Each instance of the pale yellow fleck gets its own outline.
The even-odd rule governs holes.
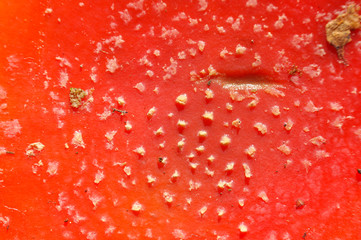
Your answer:
[[[43,150],[45,146],[45,145],[40,142],[36,142],[31,144],[26,148],[26,155],[29,156],[35,156],[35,151],[39,152]]]
[[[179,95],[176,99],[176,102],[178,105],[185,106],[188,100],[187,95],[188,94],[183,94]]]
[[[205,96],[206,100],[210,100],[214,98],[214,94],[212,90],[210,89],[206,89],[205,92]]]
[[[245,171],[245,177],[249,179],[250,177],[251,179],[252,175],[249,165],[245,163],[242,164]]]
[[[79,147],[85,148],[85,144],[83,140],[82,134],[80,130],[76,131],[75,130],[72,141],[71,142],[76,148]]]
[[[284,123],[284,128],[288,131],[290,131],[292,128],[294,124],[294,122],[290,119],[288,119],[287,122]]]
[[[192,170],[196,170],[196,168],[200,165],[197,163],[190,163],[190,166]]]
[[[116,99],[118,103],[120,106],[124,106],[126,103],[124,97],[120,96],[121,97],[117,97]]]
[[[202,216],[205,214],[208,208],[205,206],[204,206],[199,210],[199,214]]]
[[[194,150],[196,150],[198,154],[200,154],[204,152],[205,148],[202,144],[201,146],[199,146]]]
[[[229,136],[227,135],[223,135],[221,138],[220,142],[221,146],[225,146],[224,147],[228,146],[231,142],[231,140]]]
[[[175,170],[171,177],[171,180],[174,181],[178,178],[180,177],[180,173],[176,170]]]
[[[127,176],[130,176],[131,174],[131,168],[129,166],[125,166],[123,170]]]
[[[226,108],[228,111],[232,111],[233,109],[233,105],[229,103],[226,103]]]
[[[152,132],[155,134],[153,135],[159,136],[163,136],[164,134],[164,132],[163,127],[159,127],[156,131]]]
[[[248,232],[248,227],[242,222],[238,227],[241,233],[245,233]]]
[[[237,118],[236,120],[232,121],[232,125],[234,128],[238,128],[238,130],[241,126],[241,120]]]
[[[256,128],[260,134],[261,133],[263,135],[267,133],[267,126],[265,124],[258,122],[254,124],[254,128]]]
[[[205,111],[205,112],[202,116],[204,120],[211,121],[215,120],[214,119],[214,117],[213,112],[209,111]]]
[[[326,139],[325,138],[321,136],[316,136],[318,137],[315,137],[309,140],[309,142],[317,146],[320,146],[326,143]]]
[[[207,158],[207,159],[209,163],[213,163],[213,162],[215,159],[216,158],[212,155]]]
[[[236,54],[239,55],[243,55],[246,51],[246,47],[243,46],[239,44],[236,46]]]
[[[214,175],[214,171],[211,170],[207,167],[205,167],[205,174],[211,177],[215,176]]]
[[[283,144],[277,148],[278,150],[282,152],[282,153],[286,155],[290,155],[291,153],[291,148],[285,144]]]
[[[150,118],[152,118],[154,114],[155,114],[157,109],[155,108],[157,107],[153,107],[150,109],[149,110],[147,114],[147,117]]]
[[[209,76],[214,76],[218,75],[218,73],[211,64],[208,68],[208,72]]]
[[[198,47],[200,52],[203,52],[205,47],[205,42],[203,41],[198,41]]]
[[[233,171],[235,163],[234,165],[234,162],[229,162],[231,163],[227,163],[225,170],[226,172],[230,172]]]
[[[272,106],[271,110],[272,114],[276,117],[280,115],[281,114],[279,106],[275,105],[277,106]]]
[[[244,207],[245,204],[245,200],[244,199],[240,199],[239,198],[238,203],[240,207]]]
[[[129,132],[130,131],[132,130],[132,123],[131,125],[130,121],[126,121],[125,128],[125,130]]]
[[[185,139],[183,138],[182,140],[178,141],[177,146],[179,147],[177,148],[181,150],[184,146],[185,144]]]
[[[143,210],[143,207],[137,200],[134,204],[133,202],[132,209],[131,207],[132,211],[137,212],[141,212],[139,211]]]
[[[164,192],[163,195],[164,200],[168,203],[172,203],[173,201],[173,195],[168,192]]]
[[[206,138],[208,135],[207,131],[203,130],[200,130],[198,133],[198,137],[204,139],[202,138]]]
[[[138,147],[135,149],[133,151],[138,154],[138,155],[142,157],[143,156],[145,155],[145,150],[143,146],[139,146],[141,147]]]
[[[178,120],[177,124],[179,128],[185,128],[186,127],[188,123],[184,120]]]
[[[152,184],[156,181],[156,177],[155,177],[151,175],[147,175],[147,180],[148,184]]]
[[[258,197],[262,199],[264,202],[268,202],[269,200],[269,199],[265,191],[261,191],[258,195]]]
[[[225,213],[226,212],[225,208],[221,207],[220,207],[218,208],[217,209],[217,213],[218,217],[222,217]]]
[[[250,145],[247,149],[244,150],[246,151],[244,151],[246,155],[252,158],[254,158],[256,153],[256,149],[254,145]]]
[[[103,171],[97,170],[99,171],[95,174],[95,178],[94,182],[95,184],[99,184],[104,178],[105,177]]]

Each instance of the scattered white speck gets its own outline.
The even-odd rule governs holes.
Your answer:
[[[241,126],[241,120],[237,118],[236,120],[232,121],[232,126],[235,128],[239,129]]]
[[[262,199],[264,202],[268,202],[269,200],[269,199],[267,195],[264,191],[261,191],[258,195],[258,197]]]
[[[210,100],[214,98],[214,94],[212,90],[210,89],[206,89],[205,92],[205,96],[206,100]]]
[[[67,71],[64,70],[65,71],[61,70],[63,71],[60,71],[59,82],[59,86],[65,88],[66,88],[67,83],[69,79],[69,77]]]
[[[131,167],[127,166],[125,166],[123,170],[127,176],[130,176],[131,174]]]
[[[83,140],[82,134],[80,130],[74,132],[73,137],[71,142],[76,148],[79,147],[85,148],[85,144]]]
[[[56,175],[58,170],[59,163],[57,162],[49,162],[48,165],[47,173],[51,176]]]
[[[198,136],[201,140],[202,139],[206,138],[208,134],[207,131],[203,130],[202,130],[198,132]]]
[[[233,171],[235,163],[234,165],[234,162],[229,162],[231,163],[227,163],[225,170],[226,172],[230,172]]]
[[[207,0],[198,0],[199,4],[199,8],[198,11],[205,11],[207,9],[208,5],[208,4]]]
[[[132,130],[132,124],[128,121],[126,121],[125,128],[126,131],[128,132]]]
[[[317,146],[320,146],[326,143],[326,139],[325,138],[321,136],[316,136],[318,137],[315,137],[309,140],[309,142]]]
[[[133,87],[136,89],[140,92],[141,92],[141,93],[145,91],[145,87],[143,83],[141,82],[139,83],[138,83]]]
[[[250,177],[251,179],[252,175],[249,165],[245,163],[242,164],[245,171],[245,177],[249,179]]]
[[[142,204],[141,204],[137,201],[133,203],[132,208],[131,208],[133,212],[139,213],[140,211],[144,210],[144,208]]]
[[[242,233],[246,233],[248,230],[247,226],[242,222],[238,227],[240,232]]]
[[[247,50],[246,47],[243,46],[239,44],[236,46],[236,54],[239,55],[243,55],[246,51]]]
[[[156,107],[153,107],[148,111],[147,116],[149,119],[153,117],[153,116],[156,112],[157,108],[156,110]]]
[[[203,52],[205,47],[205,42],[203,41],[198,41],[198,47],[200,52]]]
[[[313,38],[313,34],[311,33],[309,34],[300,34],[302,35],[295,34],[292,39],[291,42],[297,49],[302,49],[300,48],[308,45],[312,42]]]
[[[207,159],[209,163],[213,163],[213,162],[215,159],[216,158],[212,155],[207,158]]]
[[[313,102],[314,101],[309,100],[311,101],[308,101],[306,106],[304,108],[305,111],[308,112],[313,112],[311,113],[317,112],[323,109],[323,107],[316,107]]]
[[[35,151],[39,152],[43,150],[45,146],[46,145],[44,145],[40,142],[36,142],[31,144],[26,148],[26,155],[29,156],[35,156]]]
[[[204,120],[208,122],[212,122],[214,119],[213,112],[208,111],[204,111],[206,112],[202,115],[203,119]]]
[[[272,106],[271,109],[272,114],[276,117],[280,115],[280,110],[279,106],[275,105],[276,106]]]
[[[303,72],[308,75],[309,75],[310,78],[314,78],[319,76],[320,75],[322,71],[320,67],[316,64],[310,64],[310,65],[303,68]]]
[[[114,73],[119,67],[118,63],[117,62],[117,58],[116,60],[115,55],[113,58],[109,59],[107,59],[106,67],[107,69],[105,70],[111,73]]]
[[[277,148],[278,150],[282,152],[282,153],[286,155],[290,155],[291,153],[291,148],[285,144],[283,144]]]
[[[201,146],[196,147],[196,149],[195,149],[198,154],[202,154],[204,152],[205,148],[202,144]]]
[[[145,150],[143,146],[141,146],[137,148],[133,150],[133,151],[139,155],[141,157],[143,157],[145,154]]]
[[[284,123],[284,128],[288,131],[290,131],[292,128],[294,124],[294,122],[290,119],[288,119],[287,122]]]
[[[183,94],[179,95],[176,99],[176,104],[183,106],[185,106],[188,100],[187,95],[188,94]]]
[[[163,127],[159,127],[156,131],[152,132],[155,134],[153,135],[159,136],[163,136],[164,134],[164,132]]]
[[[256,7],[257,5],[257,0],[248,0],[246,3],[246,7]]]
[[[95,173],[95,178],[94,183],[98,184],[103,180],[105,176],[103,172],[103,171],[98,170],[96,174]]]
[[[227,135],[223,135],[221,138],[220,142],[221,146],[225,147],[229,145],[231,142],[231,140],[229,136]]]
[[[254,145],[249,146],[245,151],[245,154],[252,158],[253,158],[255,157],[256,149]]]
[[[286,16],[285,15],[284,13],[283,15],[279,16],[278,15],[278,20],[274,23],[274,27],[277,29],[279,29],[283,28],[285,19],[286,21],[288,20]]]
[[[128,9],[123,10],[125,11],[119,11],[120,17],[126,25],[127,24],[132,20],[132,17],[129,13]]]
[[[174,195],[169,193],[170,192],[165,191],[163,194],[163,197],[167,204],[168,203],[169,204],[173,202],[173,199]]]
[[[201,216],[203,216],[206,212],[208,208],[205,206],[204,206],[198,211]]]
[[[254,128],[258,130],[258,132],[262,134],[263,135],[267,133],[267,126],[265,124],[258,122],[254,124]]]

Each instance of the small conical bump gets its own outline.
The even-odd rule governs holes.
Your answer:
[[[253,158],[254,158],[256,153],[256,149],[254,145],[249,146],[246,150],[245,148],[245,153],[248,157]]]
[[[231,142],[231,140],[229,136],[227,135],[223,135],[221,138],[220,143],[222,147],[228,147]]]

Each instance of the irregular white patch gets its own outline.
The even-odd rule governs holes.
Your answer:
[[[21,128],[22,128],[17,118],[14,120],[0,122],[0,129],[2,129],[4,133],[5,136],[9,138],[13,138],[14,137],[21,132]]]
[[[79,147],[85,148],[85,144],[83,140],[82,134],[80,130],[76,131],[75,130],[73,138],[71,142],[76,148]]]
[[[6,98],[7,97],[7,93],[4,88],[0,86],[0,100],[2,100]]]
[[[113,58],[109,59],[107,59],[106,67],[107,69],[105,70],[111,73],[114,73],[120,66],[118,65],[117,60],[115,57],[115,55]]]
[[[309,34],[300,34],[302,35],[296,34],[294,35],[292,40],[291,41],[291,42],[297,49],[301,49],[300,48],[308,45],[312,42],[313,38],[313,34],[311,33]]]
[[[120,18],[124,21],[125,24],[128,24],[132,19],[132,17],[129,13],[128,9],[123,10],[125,11],[119,11],[118,13],[120,14]]]
[[[59,86],[65,88],[66,88],[67,83],[69,79],[69,77],[67,71],[60,71],[59,82]]]
[[[200,0],[198,1],[200,8],[199,6],[198,11],[205,11],[207,9],[208,5],[208,4],[207,0]]]
[[[322,71],[319,65],[315,64],[310,64],[310,65],[303,68],[303,72],[310,76],[312,78],[314,78],[320,76],[320,75]]]
[[[56,175],[58,170],[59,163],[57,162],[49,162],[48,165],[47,173],[51,176]]]
[[[246,7],[256,7],[257,5],[257,0],[248,0],[246,3]]]

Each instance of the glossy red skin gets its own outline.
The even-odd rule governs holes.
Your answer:
[[[233,1],[209,3],[205,12],[198,12],[199,5],[175,1],[167,1],[167,10],[157,14],[149,3],[145,3],[146,15],[136,19],[137,10],[129,10],[134,19],[126,25],[120,20],[118,11],[124,10],[127,3],[116,3],[111,11],[111,0],[98,3],[85,2],[84,8],[72,1],[52,1],[45,3],[30,1],[13,3],[9,1],[0,8],[3,19],[1,25],[1,85],[7,92],[7,98],[0,101],[9,105],[0,116],[1,122],[17,118],[22,128],[17,136],[10,138],[1,132],[0,145],[16,153],[1,155],[0,217],[7,217],[11,220],[0,229],[0,236],[5,239],[51,239],[58,238],[83,239],[95,233],[97,239],[146,239],[146,229],[152,229],[153,239],[174,239],[174,228],[184,231],[186,239],[215,239],[219,236],[227,236],[232,239],[302,239],[357,239],[360,231],[360,181],[356,169],[360,167],[360,139],[354,132],[360,128],[360,95],[351,93],[354,88],[361,89],[359,54],[356,43],[361,39],[358,31],[352,34],[353,42],[347,45],[345,57],[350,65],[346,67],[337,61],[336,52],[325,40],[325,20],[314,21],[318,10],[327,13],[341,9],[343,2],[335,1],[283,1],[273,4],[280,8],[272,12],[264,11],[268,3],[258,3],[257,8],[245,8],[245,2]],[[190,81],[189,71],[207,69],[209,65],[230,76],[241,76],[252,74],[267,76],[284,86],[285,97],[274,97],[258,89],[259,104],[253,109],[247,108],[250,98],[240,102],[230,100],[229,91],[214,83],[209,86],[216,96],[208,103],[204,96],[207,82],[196,83]],[[94,88],[94,101],[91,112],[71,109],[68,97],[69,87]],[[124,117],[115,112],[104,121],[96,115],[111,107],[101,99],[106,94],[112,97],[125,96],[127,113]],[[312,79],[305,73],[300,76],[300,87],[290,81],[289,71],[294,64],[300,69],[313,63],[318,64],[322,70],[321,76]],[[113,54],[94,53],[96,43],[120,33],[125,41]],[[161,38],[141,35],[154,25],[156,37],[163,26],[176,28],[180,33],[170,46]],[[194,57],[189,56],[184,60],[177,59],[177,52],[189,49],[188,39],[206,41],[205,50]],[[296,50],[291,41],[293,34],[313,33],[313,43]],[[244,57],[228,56],[223,60],[218,53],[225,47],[233,53],[238,43],[248,48]],[[179,12],[184,12],[194,18],[202,18],[202,22],[193,27],[185,24],[186,20],[175,22],[170,20]],[[168,80],[163,80],[163,66],[170,64],[170,56],[178,61],[177,73]],[[186,156],[200,145],[205,145],[205,152],[193,159],[199,165],[195,171],[191,170]],[[245,18],[241,31],[233,31],[225,20],[230,16],[236,18],[241,13]],[[44,150],[29,158],[24,154],[28,144],[39,141],[45,145]],[[275,53],[283,49],[289,61],[278,74],[272,70],[279,60]],[[106,59],[115,56],[123,67],[112,74],[106,71]],[[75,148],[70,144],[75,130],[81,130],[86,148]],[[149,50],[160,49],[160,57],[147,54],[154,67],[141,66],[138,62]],[[216,185],[220,179],[234,180],[232,191],[219,192]],[[107,150],[104,133],[117,129],[113,150]],[[186,92],[189,100],[184,109],[177,109],[174,98]],[[201,117],[205,110],[214,112],[215,119],[211,125],[205,126]],[[262,137],[252,126],[258,120],[268,126],[268,133]],[[309,100],[324,108],[316,113],[305,112],[304,107]],[[59,87],[59,72],[66,69],[70,79],[65,88]],[[243,151],[252,143],[258,148],[255,159],[247,158]],[[76,223],[67,209],[70,205],[87,220]],[[283,28],[275,30],[273,24],[283,12],[288,18]],[[340,129],[329,124],[340,116],[351,116]],[[292,148],[292,155],[286,156],[276,149],[285,141]],[[322,136],[328,141],[320,148],[309,143],[310,138]],[[48,162],[59,162],[57,174],[51,177],[47,172]],[[128,178],[120,166],[113,166],[115,162],[126,162],[133,170]],[[242,122],[240,130],[223,126],[224,122],[231,122],[239,117]],[[232,141],[228,148],[222,149],[218,140],[227,133]],[[242,165],[245,161],[250,165],[253,177],[246,182]],[[253,33],[253,24],[260,22],[270,26],[261,33]],[[139,214],[135,214],[129,209],[136,200],[145,207]],[[162,195],[165,190],[175,195],[173,204],[166,204]],[[72,64],[71,68],[59,66],[56,56],[65,57]],[[322,44],[326,54],[322,57],[314,55],[315,43]],[[284,130],[283,124],[289,117],[296,123],[290,132]],[[274,104],[281,106],[281,115],[275,118],[269,111]],[[142,144],[147,153],[141,159],[132,151]],[[314,154],[318,148],[330,153],[330,157],[317,159]],[[94,184],[94,176],[98,170],[104,171],[105,178],[98,184]],[[93,193],[102,196],[102,200],[96,208],[89,198]],[[98,82],[91,82],[89,75],[93,66],[97,66]],[[180,133],[176,126],[178,119],[187,120],[188,126]],[[339,102],[344,109],[336,112],[329,109],[329,102]],[[200,189],[189,191],[189,180],[202,182]],[[195,134],[201,129],[207,130],[208,136],[202,143]],[[256,51],[262,58],[261,67],[252,68]],[[57,210],[60,192],[68,198],[61,210]],[[17,67],[9,68],[8,56],[15,56],[19,61]],[[53,112],[53,107],[61,106],[67,115],[58,117]],[[230,175],[223,170],[228,162],[235,162],[235,168]],[[148,185],[146,178],[149,173],[158,178],[152,187]],[[157,158],[168,156],[168,164],[160,169]],[[126,120],[132,121],[133,129],[129,134],[123,129]],[[182,173],[177,182],[169,182],[175,169]],[[140,94],[133,86],[141,81],[147,90]],[[242,221],[248,226],[248,233],[240,234],[238,227]],[[177,151],[177,141],[186,138],[186,145],[182,151]],[[45,164],[34,174],[31,167],[40,160]],[[165,135],[158,138],[152,133],[162,125]],[[260,191],[265,191],[270,200],[266,203],[257,196]],[[155,105],[158,110],[152,119],[148,119],[146,114]],[[48,89],[44,90],[45,70],[51,78]],[[295,209],[296,199],[302,199],[306,204],[303,208]],[[205,166],[216,172],[212,178],[203,173]],[[226,209],[224,216],[219,218],[216,211],[220,205]],[[226,34],[220,34],[215,30],[216,25],[225,26]],[[115,227],[113,234],[108,235],[104,232],[110,225]],[[217,158],[210,165],[206,159],[211,153]],[[312,19],[310,24],[302,25],[304,15]],[[207,205],[207,212],[201,217],[197,211]],[[232,103],[234,110],[230,113],[225,107],[227,102]],[[306,159],[313,163],[307,170],[302,162]],[[112,21],[110,15],[118,25],[113,31],[109,26]],[[240,208],[237,201],[241,198],[245,198],[245,206]],[[144,75],[149,68],[155,73],[151,78]],[[267,31],[273,32],[273,39],[263,37]],[[58,95],[58,100],[50,99],[50,91]],[[44,14],[45,8],[53,8],[52,14]],[[207,33],[202,30],[205,23],[211,27]],[[118,183],[122,179],[128,186],[127,190]],[[288,159],[294,160],[292,165],[283,167]],[[64,126],[58,129],[58,118],[64,122]],[[300,108],[294,105],[294,100],[301,100]],[[142,24],[142,30],[133,30],[137,24]],[[334,65],[335,73],[330,73],[329,64]],[[162,150],[157,146],[164,141],[166,147]],[[301,86],[307,87],[308,91],[301,93]],[[333,76],[341,76],[342,80],[335,81]],[[152,92],[155,87],[159,87],[159,94]],[[186,202],[186,198],[194,199],[190,205]],[[211,21],[212,15],[218,16],[217,21]],[[83,161],[87,170],[80,170]],[[309,127],[310,132],[303,132],[304,127]],[[71,145],[65,150],[64,143]],[[243,192],[245,186],[250,192]]]

